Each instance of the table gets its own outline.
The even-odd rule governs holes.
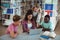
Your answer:
[[[30,35],[26,33],[23,33],[19,35],[14,39],[13,39],[8,35],[4,35],[0,37],[0,40],[40,40],[40,35],[43,33],[35,35]],[[52,40],[60,40],[60,35],[57,35],[55,39],[49,39]]]
[[[20,35],[19,35],[14,39],[12,39],[9,35],[5,35],[0,37],[1,39],[2,40],[40,40],[39,36],[40,38],[40,35],[29,35],[25,33],[24,33]]]

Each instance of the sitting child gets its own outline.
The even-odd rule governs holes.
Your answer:
[[[44,18],[44,22],[43,20],[40,24],[40,27],[44,28],[43,29],[43,31],[52,31],[52,23],[50,21],[50,16],[48,15],[47,14]]]
[[[34,12],[31,11],[27,12],[23,21],[22,20],[23,32],[25,32],[29,33],[30,28],[31,29],[35,29],[36,28],[35,23],[33,19],[33,14],[32,13]]]
[[[18,31],[16,30],[18,30],[18,26],[21,24],[20,17],[21,16],[16,15],[14,16],[13,17],[13,23],[9,25],[9,26],[6,31],[7,35],[8,34],[13,38],[14,38],[18,35]]]

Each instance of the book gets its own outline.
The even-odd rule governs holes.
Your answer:
[[[45,31],[42,35],[48,36],[52,38],[55,38],[56,37],[56,33],[54,32]]]
[[[41,35],[40,37],[45,39],[49,39],[50,37],[49,36]]]

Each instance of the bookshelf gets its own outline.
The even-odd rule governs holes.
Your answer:
[[[3,22],[1,23],[5,25],[9,25],[11,22],[10,21],[12,20],[12,18],[15,14],[20,16],[23,17],[24,19],[25,15],[28,9],[32,8],[33,6],[38,5],[38,6],[42,6],[42,1],[41,0],[2,0],[1,2],[2,2],[3,5],[2,6],[4,6],[4,8],[3,8],[3,12],[2,12],[2,20]],[[9,8],[13,8],[13,14],[7,14],[7,9],[9,9]],[[3,20],[5,20],[3,21]],[[5,23],[4,22],[5,21]],[[8,20],[9,20],[9,21]],[[8,22],[8,23],[7,23]]]

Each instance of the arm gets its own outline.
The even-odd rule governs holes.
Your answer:
[[[14,38],[16,37],[18,33],[16,32],[14,32],[14,28],[13,25],[8,26],[11,27],[9,29],[10,35],[13,39]]]
[[[13,32],[15,31],[10,31],[10,36],[13,38],[15,38],[17,35],[18,34]]]
[[[36,23],[37,22],[39,24],[41,17],[41,13],[39,13],[37,17]]]
[[[38,14],[36,22],[39,24],[39,23],[41,20],[42,14],[41,16],[42,11],[40,7],[38,10]]]
[[[29,29],[24,26],[23,25],[23,29],[25,32],[29,32]]]
[[[43,28],[42,24],[43,26],[43,20],[41,23],[40,21],[38,25],[37,23],[37,28]]]
[[[29,32],[29,28],[28,30],[27,25],[25,22],[26,21],[22,22],[23,30],[23,32]]]
[[[24,33],[23,32],[22,25],[21,23],[18,27],[17,33],[20,34]]]

